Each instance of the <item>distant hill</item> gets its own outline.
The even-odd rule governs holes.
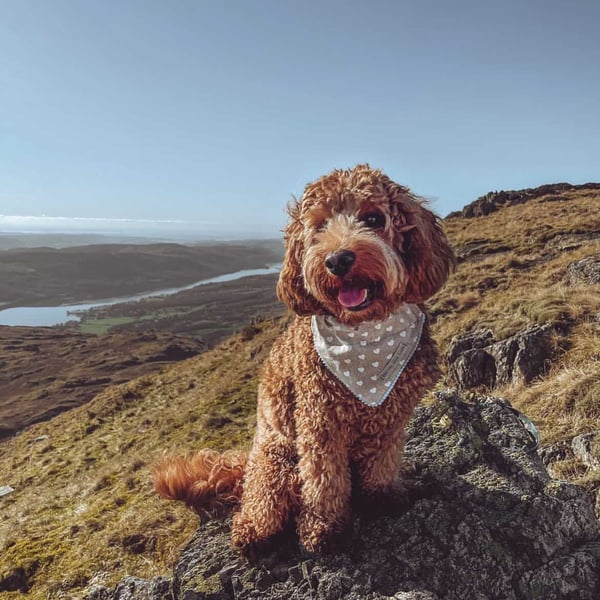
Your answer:
[[[97,244],[56,249],[43,247],[33,248],[9,249],[0,253],[0,306],[5,309],[14,306],[51,306],[125,296],[150,291],[182,286],[215,276],[240,270],[260,267],[280,262],[283,254],[283,245],[280,239],[207,243],[191,246],[176,244]]]
[[[252,436],[258,370],[277,334],[285,327],[286,316],[276,320],[256,321],[212,350],[127,383],[107,388],[86,404],[31,427],[18,436],[3,442],[0,460],[0,486],[9,485],[16,490],[0,499],[0,590],[10,599],[27,590],[32,598],[76,597],[91,581],[112,585],[127,572],[146,578],[167,572],[198,522],[185,508],[158,500],[151,487],[148,467],[164,452],[192,450],[205,445],[216,448],[247,447]],[[488,388],[481,386],[472,390],[506,398],[532,419],[542,436],[541,446],[555,476],[585,485],[592,495],[600,488],[600,472],[571,451],[574,436],[599,431],[600,405],[600,287],[594,278],[600,255],[600,184],[555,188],[529,195],[526,202],[496,201],[494,210],[484,214],[453,214],[445,219],[445,226],[459,257],[458,267],[443,290],[430,303],[434,332],[444,356],[456,336],[485,331],[499,343],[535,325],[547,327],[551,352],[542,372],[528,381],[519,379]],[[454,384],[449,367],[441,386]]]

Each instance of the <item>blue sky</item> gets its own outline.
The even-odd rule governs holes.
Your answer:
[[[276,233],[285,221],[284,207],[292,194],[301,195],[305,183],[334,168],[365,162],[382,168],[393,178],[432,200],[434,209],[443,215],[494,189],[515,189],[559,181],[578,183],[600,180],[600,2],[576,0],[432,1],[222,0],[137,1],[0,0],[0,214],[83,218],[199,221],[209,227],[262,228]]]

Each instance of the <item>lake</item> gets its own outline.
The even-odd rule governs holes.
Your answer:
[[[88,310],[95,307],[106,306],[119,303],[136,301],[146,298],[171,295],[205,284],[226,282],[246,277],[258,275],[276,274],[280,271],[281,265],[276,265],[265,268],[248,269],[201,280],[185,286],[160,290],[124,297],[99,300],[81,304],[66,305],[51,307],[18,307],[0,310],[0,325],[15,326],[52,326],[62,324],[71,321],[80,321],[79,316],[75,313]]]

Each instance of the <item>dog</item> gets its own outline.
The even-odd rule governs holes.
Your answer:
[[[330,173],[307,185],[302,198],[289,206],[289,222],[284,231],[286,252],[277,286],[278,297],[296,314],[292,323],[276,341],[262,370],[258,394],[256,431],[250,453],[202,450],[194,455],[165,458],[154,466],[154,485],[160,496],[183,501],[199,513],[216,513],[233,509],[232,544],[248,556],[294,522],[301,545],[310,553],[325,552],[334,546],[349,524],[354,497],[371,507],[402,494],[400,477],[404,430],[417,403],[439,378],[438,356],[421,304],[441,288],[455,265],[455,257],[439,221],[422,199],[367,164]]]

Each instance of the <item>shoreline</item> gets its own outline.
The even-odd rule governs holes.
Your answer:
[[[0,308],[0,326],[17,327],[50,327],[62,325],[72,322],[80,323],[83,315],[94,309],[108,307],[120,304],[126,304],[153,298],[165,298],[200,286],[227,282],[254,276],[271,275],[280,272],[281,262],[263,268],[245,269],[200,280],[193,283],[178,287],[155,290],[132,295],[73,304],[65,304],[41,306],[20,306]]]

